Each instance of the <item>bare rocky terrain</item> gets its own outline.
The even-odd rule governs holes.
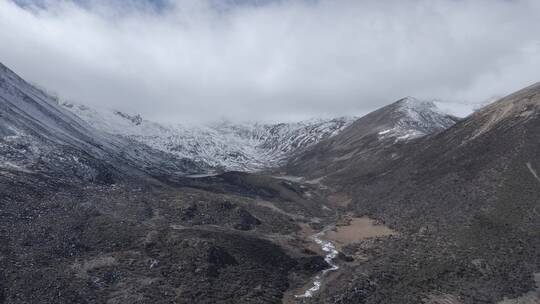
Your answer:
[[[307,220],[295,220],[286,215],[286,211],[278,212],[280,204],[301,206],[305,192],[286,195],[272,194],[263,198],[250,192],[227,194],[178,185],[160,187],[126,183],[106,185],[75,184],[71,181],[43,179],[43,177],[24,173],[3,171],[0,187],[2,192],[0,232],[2,231],[1,273],[2,303],[280,303],[284,292],[295,284],[302,284],[327,265],[315,252],[304,250],[306,241],[298,235],[300,223]],[[286,194],[290,190],[276,184],[276,190]],[[315,208],[304,213],[315,212]]]
[[[331,281],[313,303],[496,303],[505,299],[517,299],[536,290],[535,274],[540,269],[540,216],[536,211],[540,206],[540,188],[535,172],[538,167],[540,112],[540,85],[536,84],[492,104],[443,131],[391,148],[396,157],[389,157],[387,162],[366,163],[362,157],[354,158],[322,181],[337,183],[342,191],[348,193],[352,199],[348,207],[357,216],[369,216],[399,232],[399,236],[354,244],[343,249],[344,254],[362,256],[365,260],[356,265],[343,269],[339,277]]]

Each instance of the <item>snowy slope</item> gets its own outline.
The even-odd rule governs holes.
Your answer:
[[[226,170],[253,171],[276,166],[282,164],[285,159],[293,153],[334,135],[353,122],[354,118],[316,119],[293,123],[266,124],[254,123],[240,123],[220,122],[196,125],[166,124],[158,123],[142,119],[140,115],[131,115],[115,110],[96,109],[69,103],[62,103],[65,107],[94,127],[109,134],[131,139],[147,145],[153,148],[201,163],[205,163],[217,169]]]
[[[29,84],[6,67],[0,63],[0,169],[28,172],[37,172],[55,176],[76,178],[84,180],[97,180],[103,182],[111,182],[115,177],[140,175],[144,172],[159,175],[166,173],[190,174],[201,171],[199,165],[194,163],[132,141],[114,136],[94,128],[60,105],[56,99]]]
[[[43,92],[28,84],[6,67],[0,64],[0,168],[4,168],[29,172],[38,171],[42,169],[51,169],[56,166],[72,169],[74,175],[84,176],[90,178],[99,175],[99,170],[90,164],[88,159],[82,160],[75,150],[86,151],[98,158],[103,157],[104,151],[99,146],[107,146],[111,148],[109,142],[92,130],[84,127],[84,122],[58,105],[55,100]]]

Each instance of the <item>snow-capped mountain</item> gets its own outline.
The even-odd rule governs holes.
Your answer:
[[[69,103],[63,103],[64,107],[70,110],[95,128],[112,135],[130,139],[147,145],[153,148],[201,163],[207,164],[211,167],[221,170],[253,171],[277,166],[283,163],[288,156],[320,141],[335,135],[354,121],[354,118],[345,117],[333,119],[315,119],[292,123],[265,124],[257,123],[240,123],[220,122],[194,125],[170,124],[158,123],[143,119],[140,115],[131,115],[120,111],[90,108],[86,106]]]
[[[459,119],[440,110],[433,101],[423,101],[411,97],[407,97],[372,112],[360,118],[337,135],[314,146],[291,158],[287,164],[288,172],[293,175],[318,177],[327,176],[338,173],[342,174],[351,171],[349,175],[353,176],[362,172],[369,172],[374,167],[401,157],[403,152],[399,147],[416,139],[445,130],[456,123]]]
[[[6,67],[0,63],[0,169],[14,171],[32,173],[44,173],[50,175],[105,182],[111,182],[118,176],[162,175],[163,173],[188,174],[200,172],[201,168],[198,164],[129,140],[110,135],[94,128],[66,109],[58,104],[57,99],[29,84]]]
[[[411,97],[407,97],[397,101],[392,106],[393,109],[392,118],[388,121],[392,123],[392,127],[378,132],[379,138],[395,138],[396,141],[406,140],[420,137],[442,130],[446,129],[457,122],[457,118],[448,114],[443,112],[433,101],[427,101],[421,100]]]

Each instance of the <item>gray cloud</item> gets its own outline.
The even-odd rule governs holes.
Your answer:
[[[540,80],[540,2],[535,0],[432,0],[396,1],[325,0],[315,1],[259,1],[254,5],[236,4],[232,1],[223,2],[194,0],[162,1],[158,9],[153,5],[141,5],[141,1],[116,2],[113,6],[106,1],[85,1],[84,6],[65,1],[50,0],[41,5],[18,5],[10,0],[0,0],[0,60],[30,80],[59,93],[62,97],[86,104],[111,107],[141,113],[152,119],[174,121],[219,119],[282,120],[319,116],[361,114],[407,95],[451,101],[479,102],[498,95],[503,95]]]

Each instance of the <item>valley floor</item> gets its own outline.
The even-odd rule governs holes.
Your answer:
[[[481,290],[487,286],[495,286],[500,279],[484,260],[467,261],[468,255],[451,246],[450,242],[432,235],[408,233],[393,229],[352,209],[350,197],[344,193],[336,193],[329,187],[295,178],[278,179],[262,175],[235,173],[182,180],[173,186],[143,186],[135,184],[97,185],[75,185],[59,180],[48,180],[21,172],[13,172],[2,177],[0,186],[5,194],[1,199],[0,303],[262,303],[495,303],[495,297]],[[534,281],[521,280],[514,283],[515,291],[506,291],[507,299],[499,298],[500,304],[537,303],[538,295],[534,290]],[[511,280],[528,277],[524,268]],[[306,294],[316,283],[321,285]]]

